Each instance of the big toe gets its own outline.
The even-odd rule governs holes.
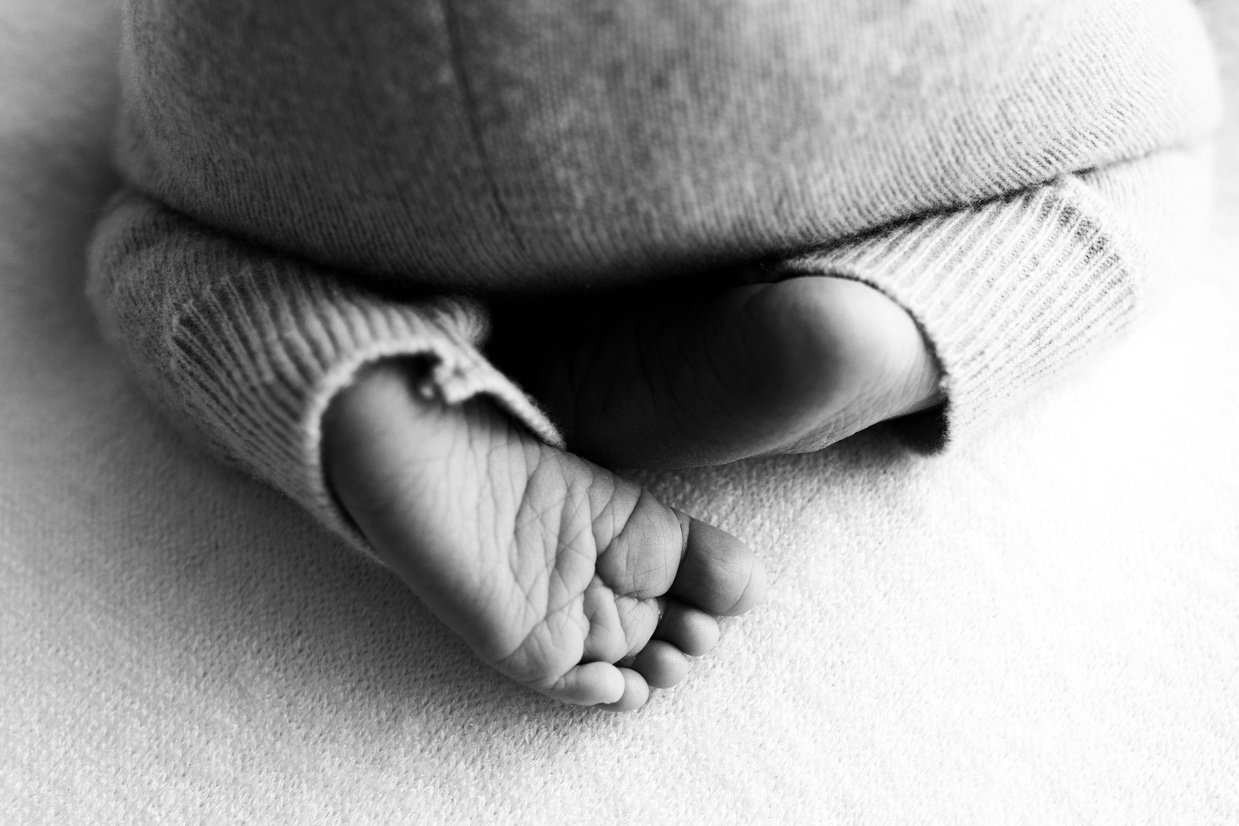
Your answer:
[[[758,558],[741,540],[720,529],[661,503],[642,490],[634,505],[598,560],[598,572],[606,583],[623,595],[646,601],[667,595],[714,616],[741,614],[758,604],[765,595],[765,571]],[[595,527],[608,524],[614,529],[619,520],[594,518]]]
[[[683,556],[669,591],[670,595],[713,615],[738,615],[748,611],[764,600],[766,592],[766,576],[763,564],[744,543],[720,529],[678,512],[687,535]]]

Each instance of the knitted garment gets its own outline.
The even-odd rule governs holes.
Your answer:
[[[127,183],[100,222],[92,252],[92,297],[106,329],[165,408],[227,457],[288,493],[332,527],[355,540],[321,478],[319,420],[330,399],[367,361],[395,354],[425,354],[437,362],[433,380],[451,403],[487,392],[546,441],[560,442],[554,424],[484,358],[487,294],[516,290],[617,285],[757,263],[773,278],[813,272],[861,279],[893,297],[917,320],[940,361],[949,403],[936,441],[981,422],[1126,326],[1169,238],[1179,185],[1197,163],[1185,149],[1207,136],[1218,116],[1215,70],[1206,37],[1188,0],[842,0],[718,0],[673,4],[633,0],[395,0],[252,2],[245,0],[130,0],[126,7],[118,161]]]

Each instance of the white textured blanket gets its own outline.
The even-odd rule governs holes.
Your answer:
[[[816,455],[649,478],[665,500],[715,520],[764,552],[773,576],[769,605],[725,627],[724,640],[684,684],[629,717],[561,708],[487,671],[388,575],[345,553],[278,497],[205,461],[164,426],[96,335],[82,295],[82,245],[111,182],[105,154],[114,93],[112,8],[100,0],[0,0],[0,790],[0,820],[19,823],[766,822],[1235,822],[1239,813],[1239,335],[1239,123],[1232,117],[1220,148],[1218,249],[1167,277],[1174,288],[1135,334],[989,436],[932,459],[913,456],[879,432]],[[1239,106],[1239,4],[1214,0],[1202,4],[1223,49],[1233,106]]]

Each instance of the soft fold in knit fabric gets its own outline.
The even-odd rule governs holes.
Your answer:
[[[345,535],[350,534],[324,485],[319,460],[319,419],[330,399],[368,359],[422,353],[436,361],[435,381],[451,402],[488,392],[544,439],[558,440],[553,424],[483,357],[487,293],[624,284],[758,262],[772,277],[810,272],[862,279],[896,299],[916,318],[943,366],[949,401],[941,436],[992,420],[1003,407],[1127,325],[1147,281],[1178,239],[1152,230],[1174,216],[1183,178],[1198,174],[1188,148],[1206,137],[1218,116],[1212,52],[1187,0],[953,0],[937,3],[793,0],[713,0],[690,4],[551,0],[296,2],[130,0],[126,9],[118,160],[128,183],[100,224],[92,254],[92,294],[105,326],[167,409],[227,457],[279,487]]]

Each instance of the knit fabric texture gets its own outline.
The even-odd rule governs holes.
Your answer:
[[[1167,239],[1145,232],[1152,204],[1169,213],[1188,147],[1206,137],[1219,117],[1213,55],[1187,0],[1048,0],[933,3],[718,0],[689,4],[531,0],[250,3],[243,0],[130,1],[126,7],[118,161],[128,183],[100,224],[92,251],[92,296],[106,328],[168,410],[225,456],[279,487],[345,536],[352,536],[321,479],[318,421],[329,400],[367,360],[420,354],[435,364],[435,383],[450,402],[487,392],[547,441],[559,440],[552,422],[484,358],[486,295],[513,290],[621,285],[755,263],[773,278],[809,272],[859,278],[892,296],[917,320],[943,366],[949,406],[923,437],[933,446],[987,420],[1129,323]]]

